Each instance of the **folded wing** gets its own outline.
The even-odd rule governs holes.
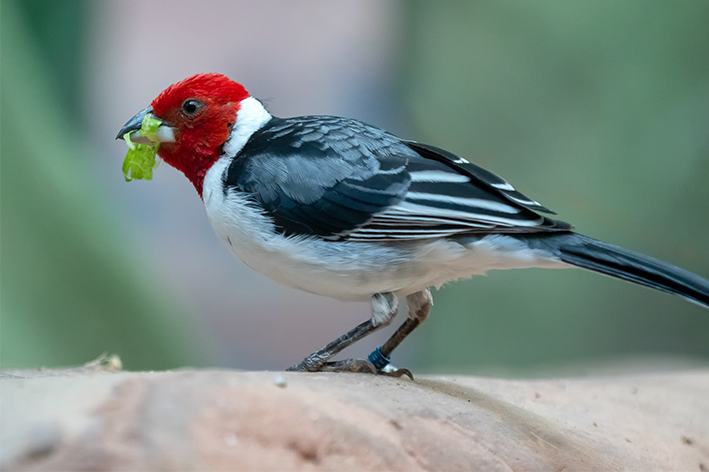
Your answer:
[[[434,147],[401,140],[386,132],[357,121],[334,117],[300,117],[292,119],[274,119],[251,138],[231,165],[225,177],[227,187],[247,194],[271,216],[278,229],[286,235],[315,235],[326,239],[364,241],[400,241],[435,238],[478,233],[526,233],[570,230],[572,226],[538,214],[549,210],[518,192],[503,179],[452,154]]]

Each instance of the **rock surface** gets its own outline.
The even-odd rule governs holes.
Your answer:
[[[462,376],[426,377],[413,380],[352,374],[318,374],[192,370],[165,372],[104,372],[100,368],[45,371],[5,371],[0,373],[0,469],[23,471],[89,470],[376,471],[607,471],[618,470],[657,471],[709,471],[709,369],[669,373],[549,380],[517,381]]]

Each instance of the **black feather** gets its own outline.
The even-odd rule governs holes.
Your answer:
[[[669,293],[678,295],[709,308],[709,281],[695,274],[654,258],[575,233],[548,233],[531,236],[514,235],[514,237],[525,240],[532,248],[545,250],[550,252],[566,263]]]
[[[423,144],[412,141],[405,141],[406,144],[423,156],[443,163],[455,169],[464,175],[467,175],[486,185],[513,202],[521,205],[530,210],[555,215],[556,213],[527,197],[517,190],[504,190],[494,185],[511,185],[504,179],[491,172],[449,152],[431,145]]]
[[[262,128],[254,133],[226,172],[225,186],[249,194],[273,219],[277,227],[286,235],[315,235],[327,238],[333,238],[362,226],[375,214],[401,201],[409,186],[410,178],[405,168],[408,158],[419,157],[395,137],[385,132],[356,121],[342,118],[313,116],[288,119],[274,118]]]

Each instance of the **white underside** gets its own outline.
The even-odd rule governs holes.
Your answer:
[[[232,190],[225,196],[220,182],[229,160],[224,157],[208,171],[204,184],[204,203],[214,231],[223,243],[239,258],[251,268],[282,284],[309,292],[346,301],[367,301],[374,293],[391,292],[403,297],[431,286],[439,287],[447,282],[485,273],[489,270],[539,267],[552,268],[570,267],[544,252],[532,250],[516,239],[503,235],[491,235],[465,245],[446,239],[389,244],[374,242],[325,241],[314,237],[285,237],[275,232],[272,223],[252,205],[244,194]]]
[[[545,252],[532,250],[520,241],[506,235],[490,235],[464,245],[448,239],[391,243],[371,242],[327,241],[314,237],[287,237],[276,233],[272,222],[248,201],[248,196],[232,189],[224,195],[223,176],[232,158],[222,157],[206,174],[203,187],[203,197],[207,213],[216,234],[233,253],[251,268],[282,284],[309,292],[345,301],[367,301],[374,293],[392,292],[399,296],[411,294],[432,286],[439,287],[447,282],[485,273],[489,270],[539,267],[552,268],[570,267]],[[243,123],[245,127],[235,129],[229,142],[227,153],[235,155],[254,131],[262,126],[270,117],[255,99],[248,99],[249,103],[242,103],[236,127]]]

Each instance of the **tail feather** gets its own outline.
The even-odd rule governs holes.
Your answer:
[[[709,281],[695,274],[659,260],[575,233],[551,233],[524,237],[531,247],[548,251],[566,263],[669,293],[681,296],[700,305],[709,308]]]

